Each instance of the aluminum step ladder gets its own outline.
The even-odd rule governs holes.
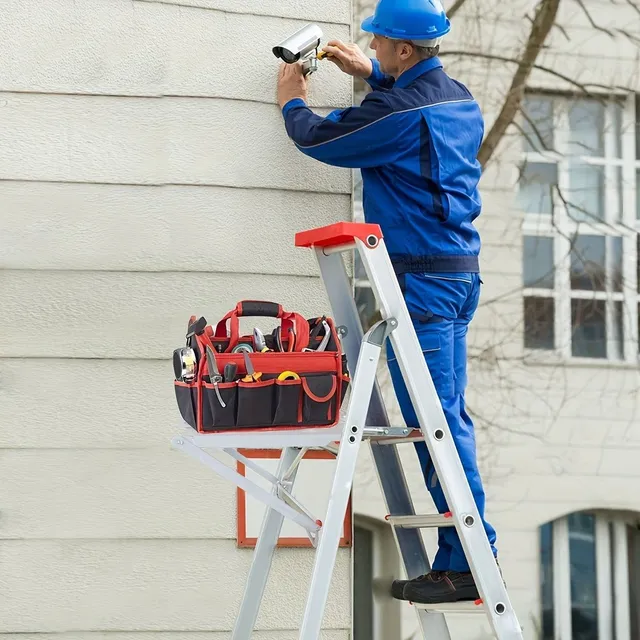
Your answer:
[[[304,528],[316,550],[313,572],[300,633],[299,640],[318,640],[361,443],[368,439],[392,529],[409,579],[429,572],[430,566],[420,529],[455,525],[481,597],[479,601],[445,605],[415,605],[424,640],[451,640],[444,613],[451,612],[476,612],[486,614],[497,640],[523,640],[522,631],[494,558],[407,309],[378,225],[359,223],[340,223],[296,234],[296,246],[314,249],[341,338],[352,380],[349,401],[339,424],[333,428],[197,434],[192,430],[171,440],[174,447],[196,458],[262,502],[266,510],[232,640],[249,640],[255,625],[284,518],[289,518]],[[446,514],[416,515],[396,445],[425,439],[451,511]],[[336,468],[325,521],[318,520],[291,495],[297,471],[305,452],[311,448],[327,449],[336,453]],[[390,425],[376,378],[377,369],[386,339],[391,341],[420,424],[420,432]],[[341,253],[358,250],[383,318],[364,335]],[[242,448],[283,449],[275,476],[238,452]],[[208,453],[208,449],[226,452],[272,484],[272,492],[267,491]]]

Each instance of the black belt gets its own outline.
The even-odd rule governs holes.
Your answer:
[[[431,273],[435,272],[452,273],[480,273],[478,256],[465,255],[425,256],[416,256],[397,254],[393,254],[390,256],[396,275],[408,273]]]

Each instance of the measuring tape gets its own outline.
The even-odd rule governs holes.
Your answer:
[[[253,348],[250,344],[246,343],[239,343],[232,351],[232,353],[239,353],[243,352],[250,353],[254,352]]]

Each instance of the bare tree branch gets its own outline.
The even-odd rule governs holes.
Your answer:
[[[636,45],[640,45],[640,38],[623,29],[618,29],[617,31],[621,34],[628,38],[628,39]]]
[[[615,37],[613,33],[607,29],[601,26],[596,24],[587,8],[582,0],[576,0],[592,27],[597,30],[605,33],[611,37]]]
[[[533,63],[532,68],[557,77],[577,88],[588,97],[599,100],[605,103],[606,101],[602,96],[589,92],[589,87],[610,90],[614,88],[626,89],[623,87],[609,87],[605,85],[591,83],[583,84],[555,70],[545,66]],[[439,53],[439,57],[444,57],[448,55],[454,55],[489,59],[521,65],[522,61],[517,58],[512,58],[495,54],[490,54],[474,51],[446,51]],[[512,91],[514,90],[512,83]]]
[[[537,7],[533,23],[525,49],[514,76],[508,93],[500,113],[483,142],[478,157],[480,163],[484,168],[491,158],[509,126],[515,117],[520,107],[524,94],[526,84],[540,52],[557,17],[560,0],[542,0]]]
[[[568,33],[564,27],[558,23],[557,22],[554,26],[559,30],[566,39],[568,41],[572,40],[571,39]]]
[[[455,1],[452,6],[451,6],[447,12],[448,17],[451,19],[464,4],[467,0],[455,0]]]
[[[630,7],[631,6],[640,16],[640,9],[634,0],[626,0]]]

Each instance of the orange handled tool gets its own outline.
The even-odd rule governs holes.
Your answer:
[[[240,381],[247,383],[252,382],[256,382],[260,380],[262,376],[262,372],[256,372],[252,364],[249,356],[247,352],[243,352],[244,359],[247,375]]]

